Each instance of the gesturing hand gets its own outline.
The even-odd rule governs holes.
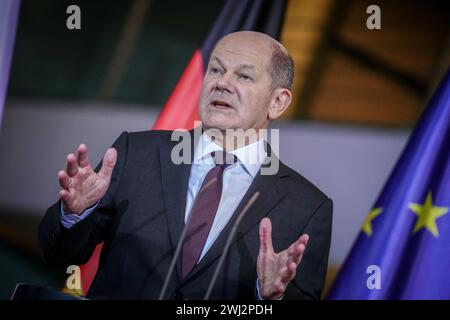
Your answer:
[[[86,145],[81,144],[75,154],[72,153],[67,156],[66,167],[66,171],[62,170],[58,172],[59,184],[63,188],[59,193],[61,199],[65,210],[76,214],[80,214],[87,208],[91,206],[101,199],[105,194],[109,186],[113,169],[116,163],[117,157],[117,151],[113,148],[109,148],[104,155],[101,169],[97,174],[89,163]]]
[[[297,267],[300,263],[307,244],[309,239],[308,235],[304,234],[299,238],[285,250],[275,254],[272,243],[272,227],[270,219],[265,218],[261,221],[259,230],[260,240],[260,248],[257,260],[257,272],[260,285],[260,294],[263,299],[279,299],[283,295],[286,288],[289,283],[295,276]]]

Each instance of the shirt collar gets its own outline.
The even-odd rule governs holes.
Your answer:
[[[254,178],[258,172],[267,155],[265,148],[265,140],[262,138],[252,143],[229,152],[233,154],[237,157],[238,163],[242,164],[246,171]],[[210,154],[215,151],[223,151],[223,148],[213,142],[207,134],[203,133],[197,143],[194,153],[194,164],[212,164],[213,160]]]

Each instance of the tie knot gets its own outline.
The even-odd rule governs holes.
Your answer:
[[[211,155],[217,167],[218,166],[227,166],[236,163],[237,159],[235,155],[233,154],[222,151],[214,151],[216,152],[212,152]]]

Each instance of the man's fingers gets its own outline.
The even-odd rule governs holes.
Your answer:
[[[261,220],[260,225],[259,231],[260,239],[260,250],[263,252],[268,253],[272,253],[273,251],[272,238],[271,236],[272,232],[272,228],[270,219],[266,218],[265,218]]]
[[[117,160],[117,151],[113,148],[109,148],[106,152],[103,158],[102,166],[100,170],[99,175],[103,177],[104,178],[108,179],[110,178]]]
[[[287,266],[281,276],[281,281],[284,283],[288,283],[294,278],[296,271],[298,265],[294,262],[290,261],[292,262],[288,262]]]
[[[304,244],[296,242],[290,246],[288,250],[288,256],[289,258],[296,257],[303,254],[306,248]]]
[[[288,271],[291,273],[295,273],[298,266],[299,265],[294,262],[291,262],[288,266]]]
[[[71,183],[70,178],[67,173],[63,170],[62,170],[58,172],[58,177],[60,186],[64,189],[68,190],[71,186],[70,183]]]
[[[296,256],[295,263],[298,265],[300,263],[306,249],[307,245],[309,241],[309,235],[307,234],[303,234],[299,239],[298,241],[299,243],[297,247],[297,251],[298,253]]]
[[[309,235],[307,234],[303,234],[298,240],[306,246],[309,241]]]
[[[85,144],[80,144],[79,148],[77,150],[77,162],[78,166],[83,167],[85,167],[89,165],[89,161],[88,157],[87,148]]]
[[[66,171],[69,177],[71,177],[75,176],[78,172],[78,167],[76,158],[74,154],[72,153],[71,153],[67,156],[66,167]]]
[[[274,294],[279,295],[283,294],[286,288],[286,282],[282,281],[284,280],[279,280],[274,283]]]
[[[62,189],[64,190],[60,190],[59,193],[60,198],[66,206],[66,207],[70,207],[71,203],[72,205],[73,198],[71,194],[68,190]]]
[[[288,251],[289,255],[297,255],[301,252],[299,252],[300,248],[303,248],[303,252],[306,247],[308,243],[309,239],[309,235],[305,234],[303,234],[289,247]]]
[[[309,240],[309,236],[306,234],[304,234],[291,245],[287,250],[287,258],[286,262],[288,265],[293,262],[298,266],[300,263],[303,255],[306,249],[306,246]]]

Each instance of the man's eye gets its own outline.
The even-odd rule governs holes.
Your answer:
[[[210,68],[210,73],[212,74],[216,74],[220,73],[219,69],[214,67]]]
[[[249,75],[245,74],[241,74],[240,73],[239,78],[245,81],[251,81],[252,79]]]

